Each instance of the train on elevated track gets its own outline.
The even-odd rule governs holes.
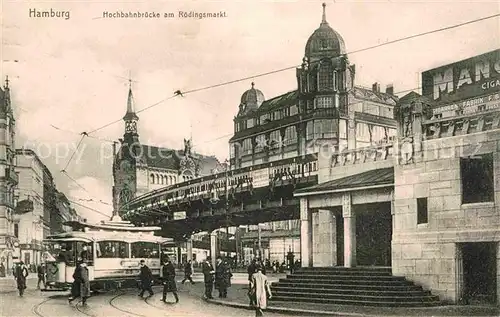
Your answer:
[[[43,242],[49,250],[45,253],[46,273],[46,282],[49,290],[68,290],[73,282],[73,274],[79,261],[85,261],[89,270],[89,276],[91,291],[104,291],[126,287],[136,287],[140,268],[140,260],[145,260],[145,264],[150,268],[156,281],[159,281],[162,256],[175,254],[175,244],[171,239],[155,236],[154,232],[162,228],[156,227],[135,227],[130,221],[114,220],[93,224],[85,222],[71,221],[64,223],[71,227],[72,231],[49,236]]]

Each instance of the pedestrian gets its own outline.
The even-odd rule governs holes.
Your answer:
[[[255,307],[256,315],[254,316],[263,316],[263,310],[267,308],[267,298],[271,298],[272,295],[269,282],[266,276],[262,272],[262,267],[258,266],[257,268],[257,272],[253,274],[251,284],[251,293],[255,298],[256,303]]]
[[[79,260],[72,276],[74,280],[71,287],[70,296],[68,299],[69,304],[70,303],[77,298],[80,297],[81,291],[82,277],[81,270],[81,263],[80,258]]]
[[[190,284],[194,284],[194,282],[192,279],[193,269],[193,265],[191,260],[190,260],[185,264],[184,269],[184,276],[185,274],[183,281],[182,279],[182,284],[184,284],[186,280],[188,280],[192,283]]]
[[[202,271],[204,276],[205,292],[205,298],[209,299],[213,299],[212,292],[213,291],[214,277],[215,271],[211,263],[211,258],[209,257],[208,256],[202,264]]]
[[[86,302],[90,295],[90,287],[89,272],[86,261],[80,264],[80,296],[82,299],[82,305],[86,306]]]
[[[143,297],[145,291],[148,291],[149,295],[148,297],[152,297],[154,294],[152,290],[153,278],[152,273],[148,266],[146,265],[144,260],[140,260],[140,273],[139,277],[141,285],[141,291],[139,295],[137,296]]]
[[[37,284],[37,288],[40,289],[40,283],[43,283],[43,288],[46,289],[46,267],[44,263],[43,263],[39,265],[38,264],[37,271],[38,280]]]
[[[26,279],[29,274],[28,268],[26,266],[23,261],[20,261],[18,265],[16,267],[14,271],[14,276],[16,280],[17,286],[19,293],[20,296],[22,297],[26,288]]]
[[[257,265],[257,260],[254,258],[250,264],[247,269],[248,277],[248,295],[250,302],[250,307],[254,307],[255,305],[255,298],[251,293],[251,283],[253,275],[256,271]]]
[[[287,259],[288,265],[290,272],[290,274],[293,274],[294,272],[294,253],[293,253],[290,248],[287,254]]]
[[[174,265],[173,265],[168,256],[165,259],[164,267],[163,265],[162,269],[163,289],[163,294],[162,301],[166,303],[166,297],[168,292],[172,292],[175,298],[177,304],[179,301],[179,297],[178,297],[176,284],[175,277],[176,274]]]
[[[230,280],[232,275],[230,269],[227,264],[227,263],[221,260],[223,259],[219,256],[217,259],[217,261],[215,273],[215,287],[218,289],[219,293],[219,298],[227,298],[227,289],[230,285]]]

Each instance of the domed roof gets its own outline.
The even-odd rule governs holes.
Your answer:
[[[248,90],[244,92],[241,98],[241,105],[245,106],[246,113],[250,110],[256,110],[265,100],[264,94],[259,90],[254,88],[254,84],[252,81],[252,87]]]
[[[336,56],[341,55],[346,53],[344,41],[340,35],[340,34],[331,28],[326,20],[326,5],[327,4],[323,3],[323,14],[322,21],[319,28],[315,30],[313,34],[309,38],[306,45],[305,50],[305,56],[310,57],[319,56],[317,55],[325,56],[323,55]]]

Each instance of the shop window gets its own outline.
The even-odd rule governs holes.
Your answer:
[[[462,187],[462,203],[465,204],[469,203],[490,202],[494,202],[494,187],[493,164],[493,157],[491,153],[490,154],[478,155],[462,158],[460,160],[460,167]]]
[[[428,221],[428,211],[427,198],[425,197],[423,198],[417,198],[417,224],[421,224],[429,222]]]

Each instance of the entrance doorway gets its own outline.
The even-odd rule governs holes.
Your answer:
[[[497,280],[497,263],[496,254],[497,243],[493,242],[483,242],[481,243],[465,243],[459,244],[459,261],[462,265],[462,274],[460,274],[459,286],[462,295],[461,301],[465,304],[496,304]],[[460,265],[459,272],[460,273]]]
[[[370,204],[358,205],[355,210],[356,218],[357,266],[391,266],[391,251],[392,229],[392,222],[391,207],[389,203],[376,203]]]

